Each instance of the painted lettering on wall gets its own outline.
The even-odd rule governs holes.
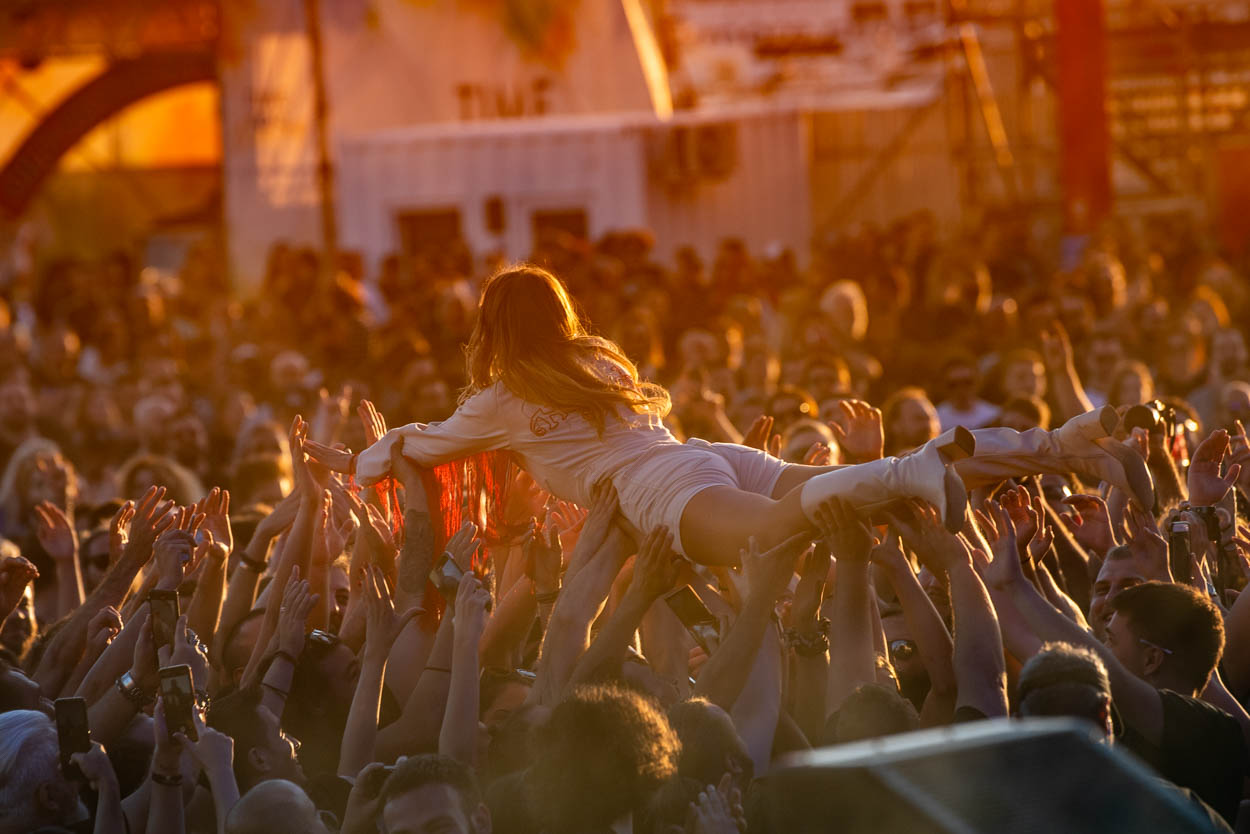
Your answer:
[[[455,86],[455,93],[459,103],[460,118],[465,121],[530,117],[544,115],[549,112],[549,92],[552,86],[551,78],[539,77],[528,81],[480,84],[476,83],[462,83]]]

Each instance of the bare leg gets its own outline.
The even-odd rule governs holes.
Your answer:
[[[787,463],[781,473],[773,490],[772,497],[777,500],[782,498],[814,476],[844,468],[844,465],[815,466]]]
[[[749,537],[754,536],[761,550],[769,549],[794,534],[810,528],[811,524],[802,510],[799,491],[795,489],[779,500],[725,486],[714,486],[699,492],[687,505],[682,515],[680,534],[683,548],[691,559],[704,564],[737,564],[740,549],[744,548]],[[820,467],[804,467],[815,470]]]

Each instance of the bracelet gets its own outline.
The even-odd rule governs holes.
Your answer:
[[[140,688],[129,671],[127,671],[117,678],[115,685],[122,696],[136,707],[140,709],[155,701],[155,697],[147,694]]]
[[[247,568],[258,575],[263,574],[267,569],[267,562],[259,561],[251,558],[244,552],[239,558],[239,565]]]
[[[277,693],[285,699],[289,697],[289,691],[281,689],[275,685],[262,681],[261,686]]]
[[[817,621],[817,626],[815,630],[801,633],[795,628],[786,629],[785,635],[788,645],[801,657],[817,657],[826,653],[829,649],[828,629],[830,624],[828,620],[823,619]]]
[[[286,659],[293,667],[298,665],[297,659],[290,653],[284,650],[280,649],[275,652],[271,661],[281,658]]]
[[[452,669],[443,667],[426,666],[423,670],[428,671],[444,672],[450,674]]]
[[[182,786],[183,778],[181,773],[171,776],[165,775],[153,770],[150,774],[152,781],[156,784],[168,787],[177,787]]]
[[[358,453],[354,453],[349,457],[348,474],[350,476],[355,476],[357,468]]]
[[[552,591],[543,593],[536,593],[535,596],[537,603],[542,604],[550,604],[555,602],[560,592],[559,588]]]

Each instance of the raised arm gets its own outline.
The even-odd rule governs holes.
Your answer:
[[[450,673],[450,684],[439,735],[438,751],[471,767],[476,766],[480,705],[480,666],[478,658],[480,641],[486,624],[490,594],[473,572],[469,571],[463,575],[455,600],[456,618]]]
[[[360,673],[346,723],[341,746],[338,775],[354,780],[363,767],[373,760],[382,690],[388,655],[395,640],[404,628],[420,611],[414,608],[401,613],[396,611],[380,570],[372,565],[362,569],[367,610],[366,640],[361,656]]]
[[[845,699],[859,684],[875,682],[877,669],[871,606],[876,604],[869,590],[869,562],[873,540],[864,523],[845,502],[834,498],[817,508],[817,524],[838,565],[832,629],[833,638],[830,649],[830,676],[827,697],[827,714],[836,711]]]
[[[306,442],[306,451],[317,460],[332,470],[345,473],[354,471],[358,482],[367,485],[381,480],[390,474],[392,453],[397,445],[402,454],[418,465],[427,468],[475,453],[505,447],[507,436],[500,414],[500,392],[495,386],[469,397],[445,422],[425,424],[411,424],[392,429],[353,459],[351,453],[311,441]]]

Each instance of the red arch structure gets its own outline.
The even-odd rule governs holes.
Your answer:
[[[96,126],[135,102],[168,89],[187,84],[217,79],[216,57],[210,50],[155,52],[133,58],[113,61],[103,72],[76,90],[47,115],[23,141],[0,171],[0,214],[13,218],[23,212],[47,177],[53,172],[59,159]]]

